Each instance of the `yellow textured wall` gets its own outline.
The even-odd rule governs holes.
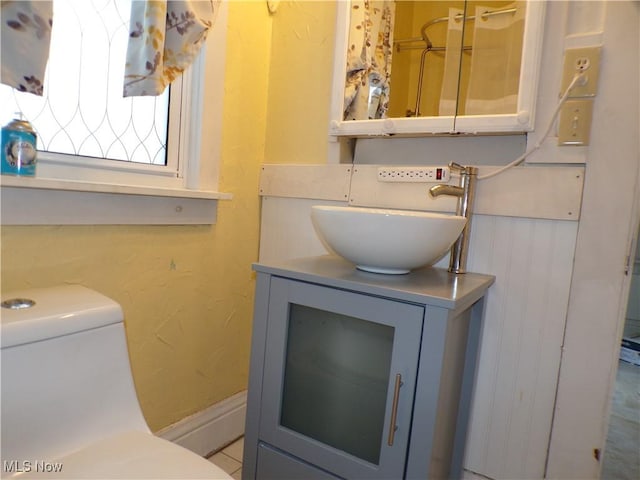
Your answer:
[[[251,263],[257,259],[259,220],[258,176],[264,153],[271,24],[265,2],[229,2],[229,13],[224,105],[220,106],[224,113],[219,190],[234,193],[233,201],[219,201],[218,222],[213,226],[81,226],[2,227],[2,290],[70,283],[79,283],[108,295],[120,303],[124,310],[134,378],[144,414],[152,430],[158,430],[246,388],[254,286]]]
[[[336,6],[336,1],[320,1],[299,0],[281,2],[273,20],[272,53],[269,86],[265,157],[265,163],[320,164],[327,162],[327,148],[331,86],[332,79]]]

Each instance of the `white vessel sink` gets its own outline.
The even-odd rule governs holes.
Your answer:
[[[426,212],[371,208],[328,206],[313,206],[311,213],[312,222],[318,235],[328,250],[356,264],[358,269],[376,273],[393,274],[404,274],[415,268],[434,264],[444,255],[459,236],[467,220],[461,216]]]

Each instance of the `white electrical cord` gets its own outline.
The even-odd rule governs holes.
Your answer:
[[[575,74],[573,79],[561,97],[553,113],[546,130],[537,143],[529,150],[524,153],[515,160],[505,166],[486,174],[477,177],[478,180],[481,180],[493,177],[513,167],[518,165],[528,157],[532,153],[539,149],[542,143],[548,136],[560,111],[561,108],[569,96],[572,89],[582,80],[585,75],[585,72],[580,71]],[[580,85],[584,85],[584,81],[583,83]]]

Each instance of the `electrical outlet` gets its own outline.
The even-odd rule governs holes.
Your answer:
[[[564,93],[573,79],[575,74],[579,72],[584,72],[585,78],[573,88],[569,94],[569,98],[584,97],[591,97],[596,95],[601,50],[600,46],[591,47],[573,48],[565,50],[563,76],[560,93]]]
[[[560,111],[558,127],[558,145],[583,146],[589,144],[591,123],[592,119],[593,99],[587,98],[583,99],[571,99],[566,101]]]
[[[450,178],[450,169],[447,167],[423,167],[414,166],[410,167],[382,167],[378,168],[378,181],[383,182],[412,182],[435,183],[447,183]]]

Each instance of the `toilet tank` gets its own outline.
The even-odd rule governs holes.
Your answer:
[[[63,456],[102,438],[128,430],[149,431],[139,406],[131,374],[121,306],[100,293],[78,285],[67,285],[56,287],[2,293],[1,324],[1,461],[47,461]]]

